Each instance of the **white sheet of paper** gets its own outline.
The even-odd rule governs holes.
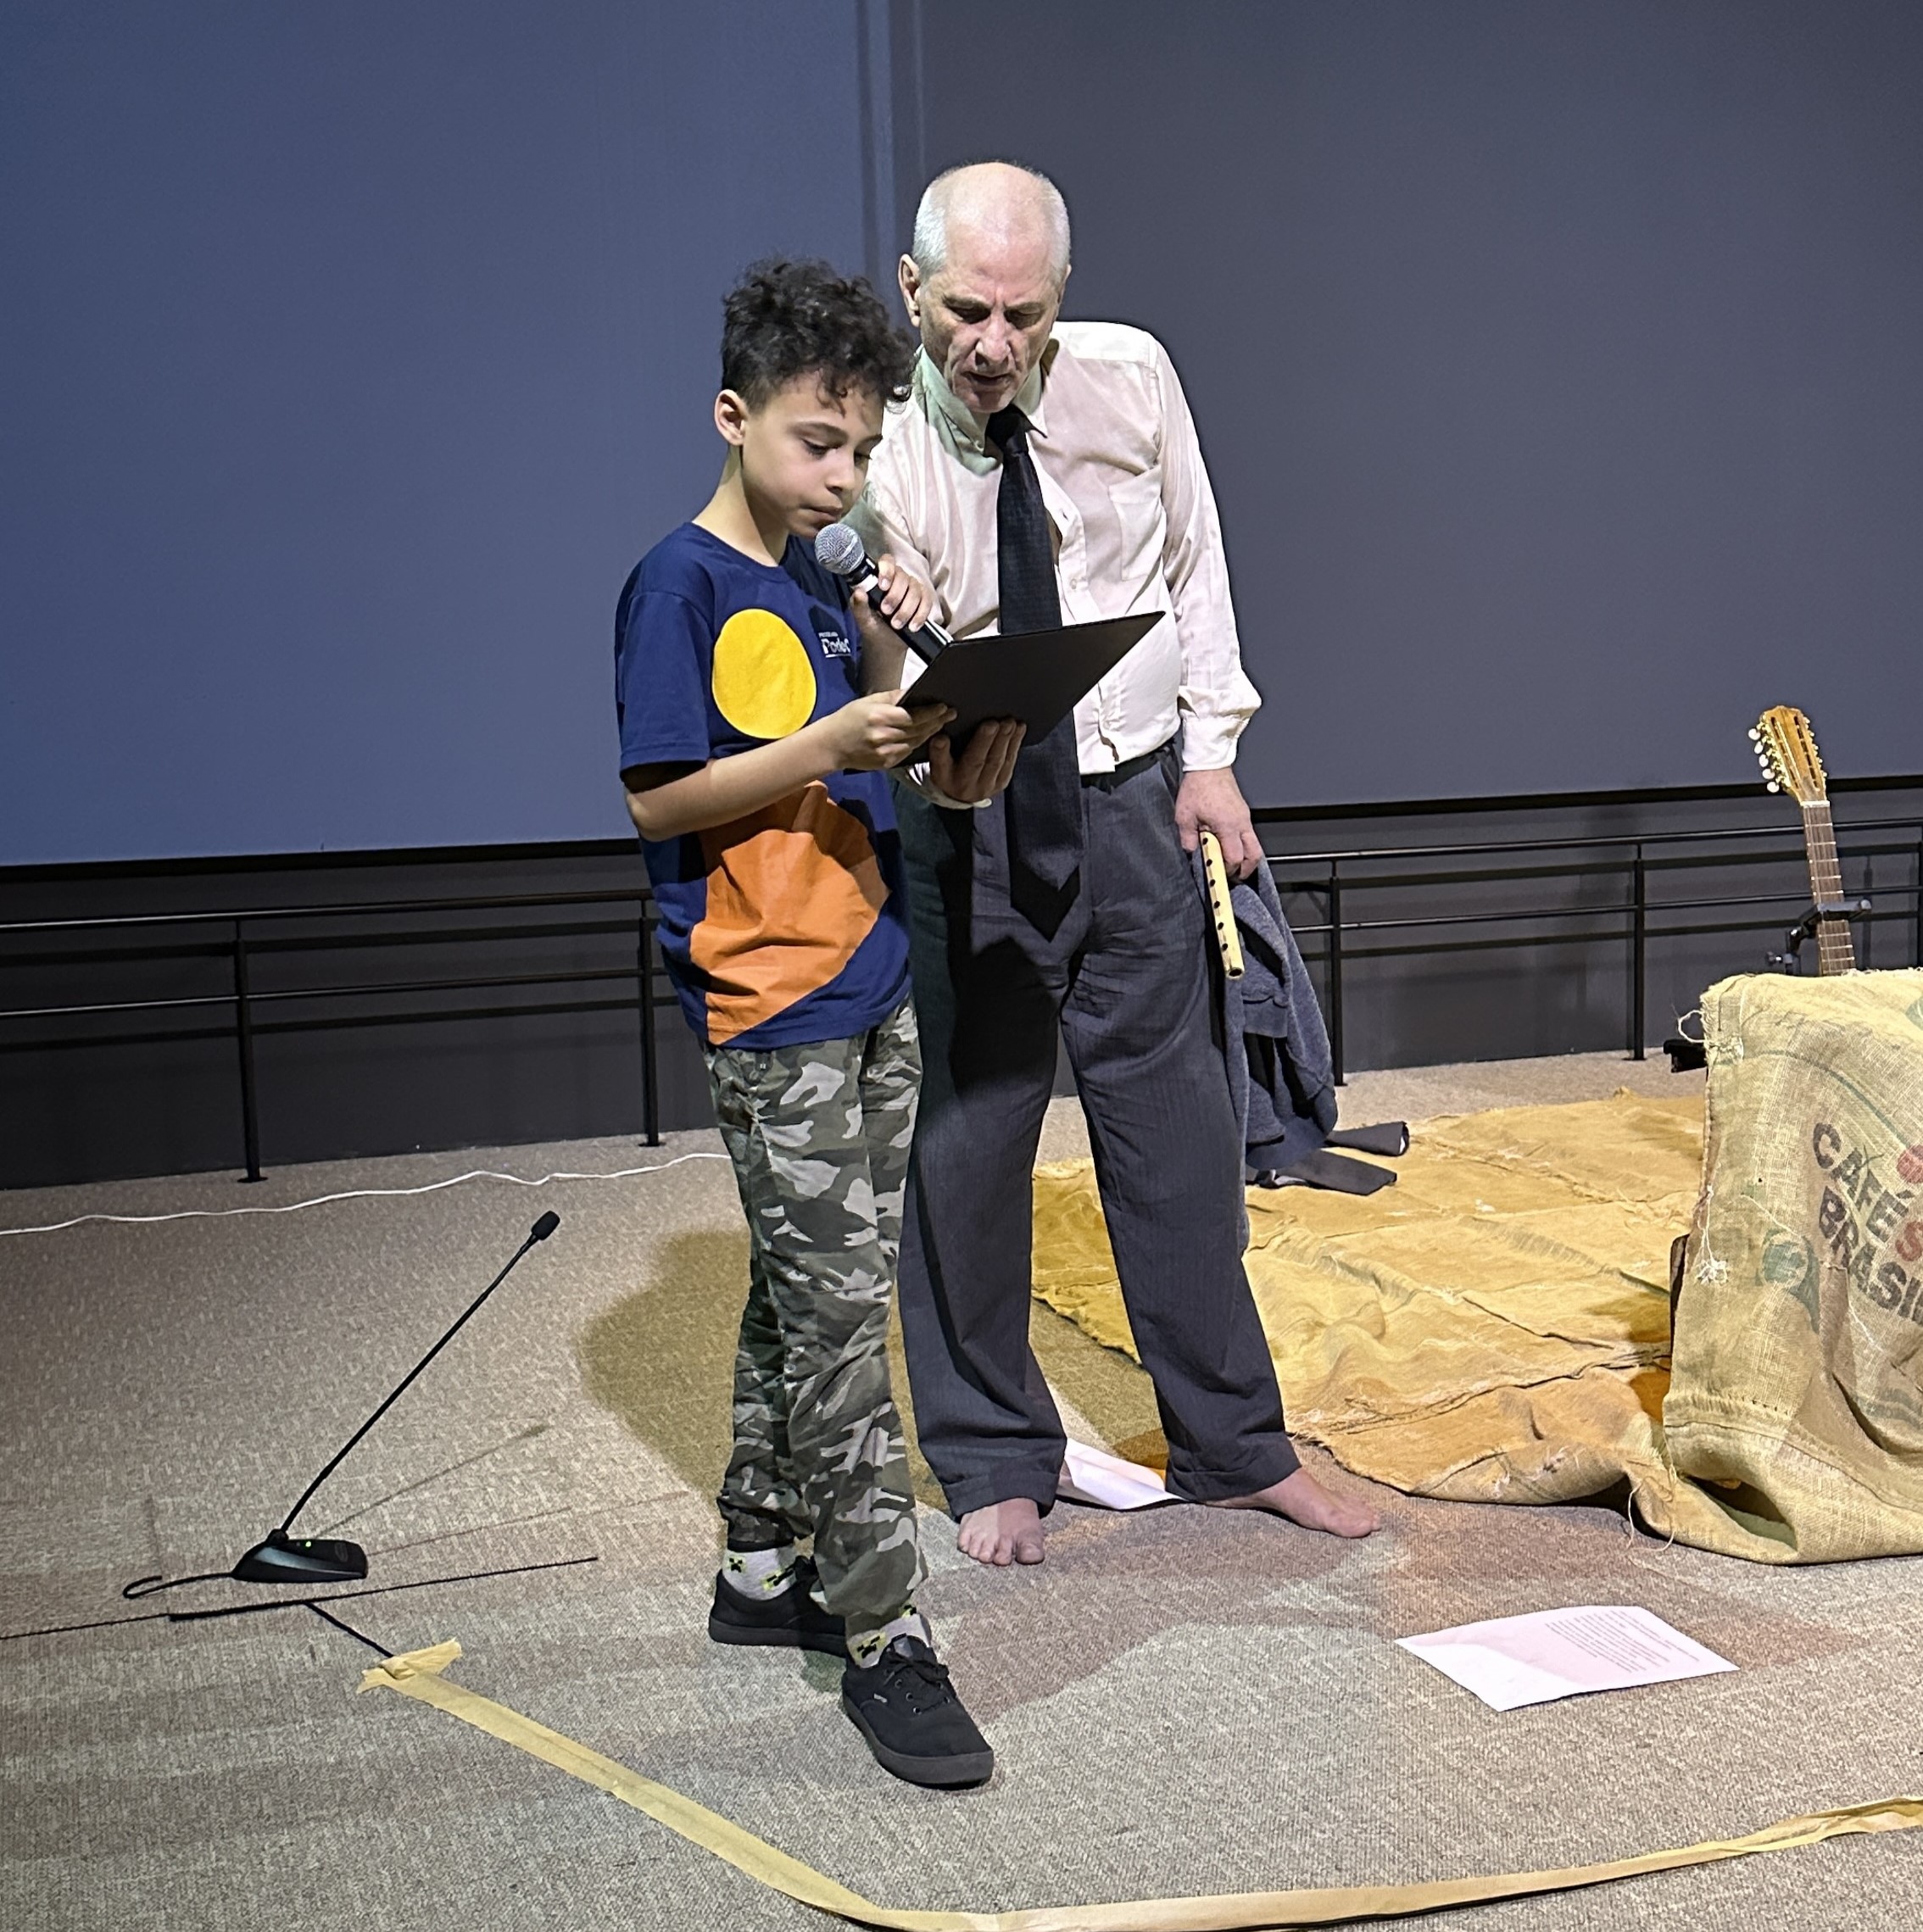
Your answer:
[[[1117,1510],[1134,1510],[1175,1501],[1153,1470],[1129,1462],[1106,1450],[1071,1439],[1067,1442],[1061,1493],[1067,1500]]]
[[[1495,1709],[1507,1710],[1588,1692],[1642,1685],[1731,1671],[1737,1668],[1640,1606],[1599,1606],[1565,1608],[1489,1621],[1396,1640]]]

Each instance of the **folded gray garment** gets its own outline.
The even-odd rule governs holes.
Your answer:
[[[1231,1095],[1241,1129],[1246,1167],[1257,1170],[1283,1166],[1321,1146],[1337,1121],[1336,1098],[1328,1035],[1307,969],[1286,921],[1266,860],[1249,879],[1234,887],[1231,898],[1243,949],[1245,972],[1239,979],[1218,978],[1226,1068]],[[1199,851],[1193,860],[1198,890],[1207,902],[1206,878]]]
[[[1396,1183],[1396,1175],[1388,1169],[1318,1149],[1306,1155],[1285,1167],[1261,1169],[1255,1173],[1254,1184],[1265,1188],[1304,1185],[1356,1195],[1367,1195]]]
[[[1409,1133],[1402,1122],[1338,1130],[1335,1086],[1329,1038],[1310,978],[1283,910],[1266,860],[1249,879],[1233,888],[1231,901],[1241,941],[1246,971],[1239,979],[1218,978],[1228,1083],[1242,1132],[1245,1169],[1260,1186],[1311,1185],[1360,1195],[1372,1193],[1396,1178],[1381,1168],[1322,1151],[1330,1145],[1392,1157],[1407,1151]],[[1207,897],[1206,876],[1199,851],[1193,860],[1198,889]]]

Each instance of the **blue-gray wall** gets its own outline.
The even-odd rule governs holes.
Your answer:
[[[1318,0],[1177,7],[1148,0],[1054,6],[984,0],[923,9],[927,166],[1006,153],[1054,173],[1077,220],[1068,314],[1137,320],[1164,337],[1186,380],[1220,498],[1247,657],[1270,701],[1243,747],[1245,790],[1270,805],[1740,781],[1755,771],[1743,732],[1768,704],[1800,704],[1837,771],[1869,775],[1918,769],[1923,676],[1923,8],[1904,0]],[[1015,46],[1022,55],[986,79],[980,50]]]
[[[886,262],[925,167],[986,152],[1026,156],[1061,178],[1079,223],[1071,312],[1138,319],[1167,337],[1188,380],[1221,496],[1251,667],[1270,698],[1244,758],[1246,788],[1268,805],[1742,779],[1744,727],[1765,702],[1802,702],[1839,771],[1910,771],[1923,696],[1923,11],[1903,0],[1309,0],[1178,8],[1157,1],[716,0],[419,0],[265,6],[251,0],[15,0],[0,13],[0,862],[566,838],[617,834],[606,637],[613,595],[633,555],[702,499],[716,463],[707,416],[719,293],[748,259],[776,249]]]
[[[635,556],[705,499],[719,464],[711,420],[722,293],[747,260],[777,249],[861,260],[863,187],[854,0],[683,5],[605,0],[370,0],[265,6],[255,0],[12,0],[0,13],[0,861],[566,838],[621,832],[610,701],[612,603]]]

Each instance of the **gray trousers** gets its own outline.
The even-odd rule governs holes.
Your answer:
[[[1241,1261],[1242,1153],[1214,1022],[1205,912],[1173,823],[1178,761],[1170,749],[1112,777],[1084,779],[1082,888],[1059,932],[1048,942],[1008,906],[1001,813],[940,810],[902,786],[895,793],[907,864],[915,996],[922,1045],[923,1086],[909,1172],[900,1261],[900,1298],[918,1437],[954,1515],[1020,1495],[1051,1507],[1064,1452],[1064,1432],[1029,1345],[1033,1163],[1063,1039],[1088,1120],[1098,1183],[1131,1327],[1159,1403],[1173,1489],[1204,1502],[1248,1493],[1287,1477],[1298,1465],[1285,1429],[1276,1378]]]

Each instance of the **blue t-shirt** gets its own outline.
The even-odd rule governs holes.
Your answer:
[[[695,834],[642,843],[659,910],[663,957],[688,1022],[704,1044],[763,1049],[854,1037],[880,1023],[907,995],[908,952],[900,849],[886,779],[879,771],[832,773],[745,818]],[[621,592],[616,618],[616,693],[622,770],[655,763],[705,763],[782,738],[859,696],[860,645],[845,586],[791,537],[780,569],[759,564],[691,522],[667,536],[640,561]]]

